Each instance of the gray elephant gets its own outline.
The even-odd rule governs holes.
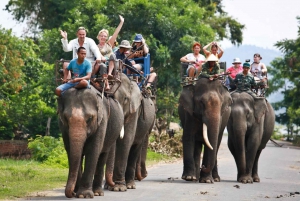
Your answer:
[[[155,118],[155,105],[151,99],[142,95],[135,81],[130,81],[128,77],[124,74],[120,74],[121,84],[114,95],[115,99],[119,101],[123,109],[124,117],[124,139],[117,139],[115,153],[115,158],[109,157],[106,166],[106,181],[109,185],[109,189],[113,191],[125,191],[128,189],[135,189],[136,187],[134,180],[135,178],[135,174],[136,164],[141,153],[144,140],[151,130],[153,126]],[[111,89],[118,88],[117,84]],[[113,177],[113,180],[109,177]]]
[[[228,134],[228,146],[235,160],[238,172],[237,177],[237,182],[247,183],[260,182],[260,179],[258,175],[258,164],[259,156],[269,140],[273,132],[275,123],[275,116],[273,108],[265,98],[255,98],[245,92],[241,93],[235,92],[231,94],[233,101],[231,113],[227,126]]]
[[[189,181],[199,180],[202,183],[212,183],[215,181],[220,181],[220,179],[217,168],[217,154],[221,139],[229,117],[231,109],[230,106],[232,101],[228,90],[223,86],[219,80],[215,80],[211,81],[206,78],[199,78],[194,87],[193,85],[184,87],[180,96],[178,109],[181,122],[183,129],[183,136],[182,140],[183,144],[183,162],[184,166],[183,170],[182,179]],[[204,150],[201,171],[200,170],[200,157],[202,149],[202,145],[204,145]]]
[[[122,109],[119,103],[111,98],[101,97],[101,94],[92,87],[89,89],[82,89],[78,90],[74,88],[68,90],[58,99],[59,119],[59,124],[62,134],[63,139],[69,162],[69,173],[65,191],[66,197],[71,198],[76,192],[76,197],[94,197],[94,193],[92,188],[93,178],[95,173],[96,167],[99,168],[98,173],[103,175],[103,168],[105,164],[106,158],[110,148],[120,135],[121,130],[124,121]],[[101,193],[101,186],[94,185],[94,189],[95,193]],[[82,170],[83,156],[85,160],[83,173]],[[99,161],[97,166],[98,157],[100,162]]]

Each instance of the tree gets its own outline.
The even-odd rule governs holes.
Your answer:
[[[72,39],[76,37],[76,31],[79,26],[83,26],[88,29],[87,36],[95,40],[99,30],[106,28],[112,34],[119,21],[118,14],[124,15],[125,21],[119,39],[121,40],[126,39],[131,41],[136,33],[140,33],[144,36],[150,48],[151,60],[151,64],[159,75],[158,86],[163,92],[168,93],[173,92],[172,96],[176,98],[181,90],[180,83],[180,63],[179,58],[191,51],[191,46],[194,41],[200,41],[203,46],[214,40],[221,40],[227,37],[233,44],[238,45],[242,43],[242,32],[244,26],[228,15],[223,9],[221,0],[186,0],[182,1],[176,0],[129,0],[125,1],[121,0],[75,0],[71,1],[39,0],[10,0],[6,8],[17,20],[21,21],[28,18],[30,24],[42,30],[35,39],[35,43],[39,45],[41,58],[45,61],[52,63],[59,58],[71,59],[71,54],[64,53],[61,47],[59,29],[68,31],[68,38]],[[159,93],[157,100],[162,99],[167,95],[163,93]],[[159,116],[166,112],[158,110]],[[164,107],[159,105],[159,109]]]
[[[300,49],[298,48],[300,44],[300,38],[299,36],[296,40],[289,39],[285,39],[277,42],[275,45],[278,48],[284,53],[283,58],[277,58],[270,63],[274,67],[270,70],[270,74],[274,76],[273,77],[270,82],[270,86],[271,92],[274,92],[280,90],[284,87],[284,91],[283,92],[284,96],[284,100],[274,104],[274,109],[286,108],[286,113],[276,115],[276,121],[277,121],[286,125],[289,127],[294,124],[298,126],[300,123],[299,119],[300,111],[300,102],[299,98],[300,92],[300,60],[298,59],[300,55]],[[297,18],[300,24],[300,17]]]
[[[44,73],[48,65],[38,58],[39,48],[31,39],[21,39],[13,36],[10,30],[0,29],[0,46],[6,48],[0,49],[4,52],[2,55],[0,65],[0,109],[1,113],[0,118],[0,139],[11,139],[18,130],[25,129],[30,135],[45,134],[45,127],[48,117],[51,117],[55,115],[55,107],[47,102],[46,96],[44,95],[47,87],[54,85],[44,84],[40,82],[50,75]],[[53,92],[52,93],[52,97],[54,97]]]

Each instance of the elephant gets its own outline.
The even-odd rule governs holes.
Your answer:
[[[136,164],[140,156],[144,140],[150,132],[154,124],[155,116],[155,105],[150,97],[146,97],[142,95],[136,82],[129,79],[124,73],[120,74],[121,85],[119,86],[114,85],[112,89],[119,88],[115,91],[114,98],[119,101],[123,110],[124,118],[124,139],[118,139],[116,143],[115,153],[110,155],[116,157],[109,157],[106,166],[106,180],[109,190],[114,191],[125,191],[128,189],[135,189],[136,185],[134,181],[135,177]]]
[[[124,118],[122,109],[119,103],[112,98],[108,98],[99,93],[92,85],[91,88],[81,89],[80,90],[73,88],[67,90],[62,96],[58,98],[59,126],[62,133],[65,148],[68,156],[69,168],[68,180],[65,189],[65,193],[66,197],[71,198],[76,192],[76,197],[86,197],[93,198],[95,194],[103,193],[101,186],[93,185],[93,179],[96,169],[103,176],[103,170],[107,156],[110,150],[110,148],[122,134],[122,129],[124,122]],[[83,156],[85,161],[84,166],[84,170],[82,173]]]
[[[258,162],[260,155],[270,138],[273,132],[275,123],[275,116],[273,108],[265,98],[258,97],[254,97],[245,92],[242,93],[234,92],[231,94],[233,101],[230,117],[227,125],[228,135],[228,146],[235,160],[238,172],[237,177],[237,181],[243,183],[247,183],[260,182],[260,179],[258,175]]]
[[[217,156],[218,150],[231,110],[231,106],[232,100],[226,87],[222,85],[219,80],[208,80],[210,79],[200,77],[196,82],[195,85],[190,85],[183,87],[179,100],[178,111],[183,130],[183,135],[182,139],[183,147],[183,162],[184,166],[183,170],[182,179],[188,181],[195,181],[199,180],[200,183],[210,183],[219,182],[220,178],[217,167]],[[200,158],[202,150],[202,145],[204,145],[204,150],[201,169],[200,166]]]

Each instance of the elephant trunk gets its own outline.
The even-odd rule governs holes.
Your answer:
[[[73,197],[75,187],[78,176],[81,178],[81,175],[78,175],[79,170],[81,165],[82,165],[82,160],[83,150],[84,144],[86,140],[86,132],[84,128],[76,126],[75,128],[71,126],[69,127],[73,129],[69,129],[69,137],[70,149],[68,157],[69,163],[69,171],[67,183],[65,190],[65,196],[69,198]]]
[[[213,150],[213,148],[210,143],[208,138],[207,131],[207,126],[204,122],[203,125],[203,138],[206,145],[212,150]]]

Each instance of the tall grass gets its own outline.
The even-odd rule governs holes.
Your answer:
[[[16,199],[27,195],[34,192],[39,191],[47,190],[59,187],[63,187],[66,182],[67,178],[68,168],[62,168],[50,167],[44,164],[35,161],[29,160],[20,160],[4,159],[0,159],[0,199]]]

